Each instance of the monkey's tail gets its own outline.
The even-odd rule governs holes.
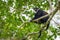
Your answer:
[[[42,37],[41,36],[41,32],[42,33],[44,27],[39,31],[39,35],[38,38]],[[45,30],[46,31],[49,27],[50,22],[49,22]]]
[[[42,37],[41,36],[41,31],[40,29],[38,38]]]

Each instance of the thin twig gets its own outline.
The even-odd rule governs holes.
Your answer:
[[[51,15],[52,14],[48,14],[46,15],[41,17],[34,20],[31,21],[37,21],[42,19],[46,17]]]
[[[24,21],[22,17],[22,14],[25,13],[26,9],[24,11],[20,13],[20,18],[23,23]]]
[[[38,34],[38,32],[32,32],[34,33],[30,33],[23,37],[22,40],[26,40],[28,36],[29,37],[31,35]]]
[[[49,2],[50,8],[50,12],[52,12],[52,8],[53,10],[52,5],[52,4],[51,0],[46,0]]]

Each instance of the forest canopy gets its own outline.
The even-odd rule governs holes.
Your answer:
[[[45,24],[37,24],[33,22],[30,22],[30,20],[34,17],[34,13],[32,9],[35,7],[39,8],[47,12],[49,14],[47,16],[51,15],[49,16],[51,16],[49,20],[47,22],[45,26],[47,25],[47,23],[51,21],[55,14],[58,14],[56,12],[60,10],[60,0],[0,0],[0,40],[24,40],[22,39],[29,40],[38,40],[38,36],[39,34],[38,33],[40,29],[42,29],[41,25],[42,26]],[[55,22],[56,21],[52,20],[59,26],[56,26],[56,28],[51,25],[50,25],[49,29],[45,31],[46,30],[43,31],[41,37],[40,36],[39,40],[47,40],[45,39],[50,40],[54,40],[58,37],[56,36],[60,36],[60,24]],[[60,14],[60,13],[59,12],[59,14]]]

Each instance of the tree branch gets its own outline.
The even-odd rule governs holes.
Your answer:
[[[60,2],[58,2],[56,9],[51,13],[49,14],[52,14],[46,23],[45,26],[43,26],[41,30],[38,32],[41,33],[46,29],[43,28],[47,27],[48,24],[53,17],[56,13],[60,7]]]

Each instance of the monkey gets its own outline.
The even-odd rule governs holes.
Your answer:
[[[33,9],[35,12],[34,18],[32,18],[31,22],[34,20],[39,18],[48,14],[48,13],[38,8],[33,8]],[[35,21],[35,23],[40,24],[45,24],[49,18],[49,16],[46,17],[41,19],[42,20]],[[49,27],[50,22],[49,22],[46,28],[46,31]],[[41,31],[38,32],[40,33],[38,37],[38,39],[41,35]]]

